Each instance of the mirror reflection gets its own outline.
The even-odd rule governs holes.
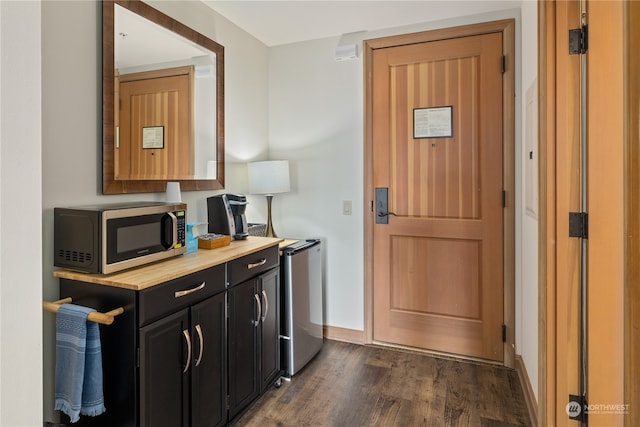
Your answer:
[[[114,32],[115,56],[114,87],[119,96],[119,108],[115,113],[116,138],[115,151],[115,179],[214,179],[216,175],[215,160],[215,104],[216,94],[215,77],[216,57],[214,53],[116,4],[114,18]]]
[[[103,92],[104,96],[103,117],[103,190],[104,194],[152,191],[163,191],[167,181],[180,181],[184,190],[215,189],[223,188],[224,167],[223,132],[223,47],[142,2],[116,2],[103,3]],[[106,101],[109,97],[113,100],[112,105]]]

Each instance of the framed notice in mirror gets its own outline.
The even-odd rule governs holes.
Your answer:
[[[142,149],[160,149],[164,148],[164,126],[154,126],[150,127],[143,127],[142,131]]]
[[[414,139],[425,138],[449,138],[453,136],[453,106],[441,106],[443,107],[421,108],[417,108],[413,110],[414,115],[413,119],[414,125]]]

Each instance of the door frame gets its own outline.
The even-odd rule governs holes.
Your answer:
[[[640,27],[635,25],[640,17],[640,2],[626,2],[625,7],[625,35],[626,47],[625,54],[626,62],[625,91],[627,98],[625,104],[626,111],[625,182],[625,324],[625,403],[629,404],[630,412],[625,418],[625,426],[630,427],[640,425],[640,391],[636,384],[636,380],[640,375],[640,337],[637,332],[640,321],[640,223],[637,219],[640,211],[640,149],[640,105],[640,81],[637,77],[640,73],[640,59],[635,53],[640,46]]]
[[[365,40],[363,44],[365,97],[364,120],[364,204],[372,209],[365,209],[364,220],[364,340],[367,345],[373,343],[373,285],[373,231],[375,220],[373,212],[374,189],[373,176],[373,99],[372,93],[373,83],[373,50],[439,40],[501,32],[503,37],[503,52],[506,57],[506,65],[503,79],[503,183],[506,194],[506,201],[504,211],[504,272],[504,323],[506,327],[506,341],[504,345],[504,366],[515,368],[515,202],[516,198],[515,183],[515,18],[394,36]]]
[[[632,202],[633,189],[624,186],[634,184],[633,158],[629,158],[625,169],[625,149],[633,150],[633,142],[625,128],[625,120],[631,112],[625,102],[638,93],[628,94],[625,85],[625,65],[624,48],[631,33],[625,32],[625,19],[628,13],[626,2],[588,1],[587,17],[589,29],[587,98],[588,172],[587,195],[589,220],[587,275],[587,398],[589,405],[597,405],[589,414],[589,424],[610,426],[637,425],[638,411],[634,404],[637,397],[629,387],[625,392],[625,378],[638,371],[625,356],[631,354],[624,340],[625,308],[631,309],[624,297],[626,279],[628,296],[639,294],[631,286],[635,276],[631,256],[637,261],[637,255],[628,246],[625,254],[625,233],[638,233],[637,227],[624,230],[625,208],[625,189],[628,204]],[[576,306],[575,291],[567,278],[572,275],[564,249],[568,240],[568,214],[559,206],[567,197],[565,156],[576,144],[575,135],[567,129],[579,114],[574,105],[570,105],[564,92],[568,81],[572,82],[579,78],[573,68],[568,66],[567,33],[578,24],[577,1],[538,1],[539,73],[539,139],[540,215],[539,238],[539,309],[538,426],[569,425],[566,410],[569,394],[578,394],[579,366],[575,349],[579,333],[579,324],[574,315],[567,320],[566,313]],[[628,405],[628,414],[598,412],[597,404]],[[627,205],[629,215],[637,208]],[[631,320],[631,313],[627,312],[627,321]]]

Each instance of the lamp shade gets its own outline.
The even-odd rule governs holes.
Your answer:
[[[248,164],[249,185],[249,194],[264,194],[268,195],[273,194],[290,192],[289,163],[287,160],[278,160],[276,161],[265,161],[253,162]]]

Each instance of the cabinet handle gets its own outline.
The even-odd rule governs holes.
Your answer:
[[[177,291],[175,293],[175,298],[177,298],[185,296],[203,289],[205,287],[206,283],[207,282],[202,282],[201,284],[193,288],[185,290]]]
[[[189,369],[191,360],[192,352],[192,347],[189,332],[186,328],[183,332],[187,345],[187,357],[185,367],[182,373],[186,373]]]
[[[268,299],[268,297],[265,291],[266,290],[262,290],[262,294],[264,299],[264,305],[265,307],[263,316],[261,318],[262,322],[264,322],[267,316],[269,308]]]
[[[201,362],[203,354],[204,344],[203,335],[202,330],[200,324],[199,324],[195,326],[196,331],[199,338],[199,343],[200,347],[199,348],[199,353],[194,367],[198,367]]]
[[[267,260],[266,258],[262,258],[261,260],[255,263],[251,263],[247,264],[247,268],[250,269],[261,266],[265,264],[266,264]]]
[[[257,320],[254,321],[254,327],[256,327],[259,325],[262,313],[262,309],[260,299],[258,294],[254,294],[258,307],[258,313]]]

